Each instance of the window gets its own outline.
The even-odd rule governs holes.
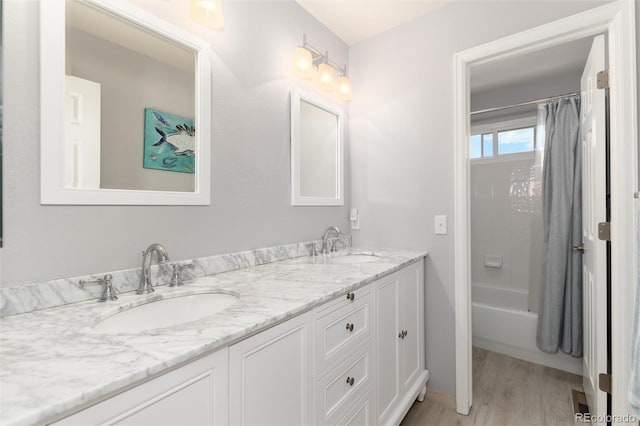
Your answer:
[[[533,126],[525,128],[503,131],[498,131],[498,155],[533,151],[535,143],[535,130]]]
[[[487,133],[483,134],[471,135],[470,158],[474,159],[476,158],[493,157],[493,133]]]
[[[470,139],[470,158],[474,159],[489,158],[507,156],[514,154],[521,154],[531,153],[535,150],[536,144],[536,127],[535,118],[528,118],[477,126],[477,128],[472,130],[472,135]]]

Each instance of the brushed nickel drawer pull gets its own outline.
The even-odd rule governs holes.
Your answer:
[[[348,384],[351,386],[355,385],[354,384],[354,378],[352,377],[347,377],[346,382]]]
[[[347,293],[346,296],[347,299],[351,301],[354,301],[355,297],[355,294],[353,293]]]
[[[346,330],[350,331],[351,333],[354,329],[354,324],[352,323],[347,323],[346,326]]]

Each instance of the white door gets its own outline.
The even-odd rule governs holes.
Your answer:
[[[64,184],[65,188],[100,188],[100,165],[101,123],[100,118],[101,84],[73,76],[65,76],[65,180]]]
[[[583,325],[584,340],[583,363],[583,386],[592,415],[607,414],[607,402],[606,394],[598,389],[598,373],[607,373],[607,313],[606,242],[598,239],[598,223],[606,221],[606,145],[605,89],[597,89],[597,73],[605,69],[605,50],[604,35],[595,37],[581,80],[582,101],[581,106],[581,123],[583,170],[583,243],[584,247],[583,266]]]
[[[376,374],[377,396],[378,424],[387,424],[389,416],[393,414],[401,396],[401,390],[399,381],[400,373],[400,345],[401,333],[399,305],[400,298],[399,278],[395,275],[383,279],[376,287],[376,307],[375,311],[376,333],[375,343],[376,347]]]
[[[307,425],[313,423],[313,356],[312,328],[313,312],[308,312],[233,345],[229,347],[229,423],[233,425]]]
[[[402,381],[403,391],[407,391],[413,386],[420,373],[424,371],[423,364],[422,349],[423,343],[422,309],[423,301],[422,290],[423,278],[422,269],[418,263],[402,271],[400,275],[400,290],[401,298],[400,309],[403,320],[401,325],[404,335],[401,341],[402,369]]]

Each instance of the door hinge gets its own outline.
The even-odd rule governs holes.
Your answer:
[[[608,70],[604,70],[597,73],[597,88],[600,89],[608,89],[609,87],[609,74]]]
[[[598,379],[598,386],[600,390],[609,394],[613,393],[612,392],[612,380],[611,375],[604,373],[600,373]]]
[[[611,239],[611,234],[610,223],[608,222],[602,222],[598,223],[598,239],[601,240],[606,241],[610,241]]]

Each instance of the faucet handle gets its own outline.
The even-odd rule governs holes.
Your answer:
[[[168,287],[183,286],[184,283],[182,278],[181,273],[185,268],[193,268],[195,267],[194,263],[182,264],[175,263],[171,266],[173,267],[173,272],[171,281]]]
[[[102,287],[102,291],[100,296],[98,300],[100,302],[105,302],[108,300],[118,300],[117,293],[113,287],[112,282],[112,278],[113,278],[111,274],[106,274],[103,278],[99,278],[95,280],[80,280],[79,284],[82,289],[86,284],[93,283],[99,283]]]
[[[317,252],[315,244],[315,242],[313,241],[306,244],[307,252],[308,252],[310,257],[317,256]]]
[[[98,302],[105,302],[109,300],[113,301],[118,299],[116,290],[113,288],[112,279],[113,278],[111,274],[106,274],[102,280],[99,280],[103,287],[101,295]]]

